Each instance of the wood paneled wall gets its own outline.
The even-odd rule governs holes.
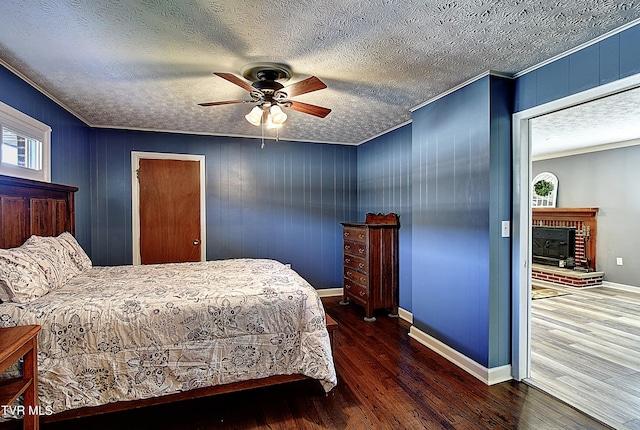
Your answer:
[[[630,76],[640,72],[640,56],[637,49],[640,44],[640,25],[636,25],[623,31],[523,75],[516,80],[515,112],[524,110]]]
[[[400,221],[399,237],[400,281],[399,295],[400,307],[408,311],[412,311],[412,273],[411,257],[412,239],[412,215],[411,192],[412,188],[411,165],[412,161],[411,140],[411,125],[406,125],[398,129],[358,146],[358,177],[357,181],[358,191],[358,201],[357,218],[344,221],[357,222],[363,222],[366,213],[395,213],[399,215]]]
[[[93,179],[92,188],[93,200],[92,256],[95,264],[130,264],[132,260],[131,216],[131,151],[164,152],[204,154],[206,158],[207,259],[241,258],[273,258],[291,265],[317,288],[341,287],[341,222],[356,218],[357,149],[353,146],[268,141],[264,149],[260,149],[260,140],[253,139],[97,129],[92,131],[91,150]]]

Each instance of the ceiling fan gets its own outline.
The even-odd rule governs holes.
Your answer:
[[[269,128],[278,128],[286,121],[287,116],[281,108],[287,108],[307,114],[322,118],[326,117],[331,111],[330,109],[289,99],[296,96],[327,88],[325,84],[314,76],[284,87],[283,82],[288,81],[292,74],[288,66],[276,63],[253,63],[243,67],[240,74],[251,83],[230,73],[213,73],[216,75],[248,91],[251,99],[199,103],[200,106],[215,106],[246,103],[253,103],[257,104],[245,117],[247,121],[256,126],[265,125]]]

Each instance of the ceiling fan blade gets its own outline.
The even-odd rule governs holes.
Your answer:
[[[221,73],[215,72],[214,74],[228,81],[237,85],[250,92],[255,90],[255,88],[253,87],[248,83],[242,79],[230,73]]]
[[[294,97],[303,94],[327,88],[327,86],[315,76],[306,79],[290,85],[282,89],[287,93],[288,97]]]
[[[326,108],[301,102],[297,101],[288,101],[292,104],[288,107],[297,111],[308,114],[323,118],[327,116],[331,111],[331,109]]]
[[[200,106],[213,106],[222,105],[235,104],[246,103],[249,101],[243,100],[232,100],[228,101],[208,102],[197,104]]]

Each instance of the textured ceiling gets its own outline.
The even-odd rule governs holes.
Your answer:
[[[604,149],[624,145],[640,145],[640,88],[636,88],[538,117],[530,120],[532,154],[534,158],[543,158],[551,156],[565,155],[584,151],[586,147],[590,150]]]
[[[266,60],[290,65],[294,75],[287,85],[313,75],[321,79],[329,88],[293,98],[332,109],[325,119],[289,110],[289,119],[280,131],[280,138],[301,141],[358,144],[410,120],[410,109],[488,70],[512,75],[640,18],[640,2],[604,0],[471,0],[449,1],[403,0],[329,0],[304,2],[299,0],[138,1],[76,0],[2,0],[0,34],[0,60],[92,126],[175,131],[236,136],[260,136],[260,129],[247,123],[243,117],[250,109],[249,104],[201,107],[197,103],[247,98],[245,90],[212,74],[223,71],[239,75],[243,65]]]

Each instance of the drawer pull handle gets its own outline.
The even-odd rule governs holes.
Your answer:
[[[345,285],[345,288],[348,290],[352,287],[348,285]]]
[[[360,279],[361,283],[365,283],[366,279],[367,278],[361,277]]]
[[[365,235],[363,234],[359,234],[359,236],[357,236],[361,239],[364,239],[365,237]]]
[[[363,269],[365,265],[363,264],[365,263],[359,263],[358,267],[362,269],[362,267]]]
[[[352,272],[348,271],[346,272],[347,276],[351,276],[352,274]]]
[[[344,232],[344,236],[348,237],[349,235],[350,237],[350,233],[348,232]]]
[[[361,248],[357,251],[361,254],[362,254],[366,251],[362,248]]]
[[[365,294],[365,292],[363,291],[361,291],[359,292],[360,296],[364,296]]]
[[[350,258],[345,258],[345,263],[350,263],[351,262]]]
[[[350,245],[346,245],[344,246],[345,250],[349,250],[350,249]]]

